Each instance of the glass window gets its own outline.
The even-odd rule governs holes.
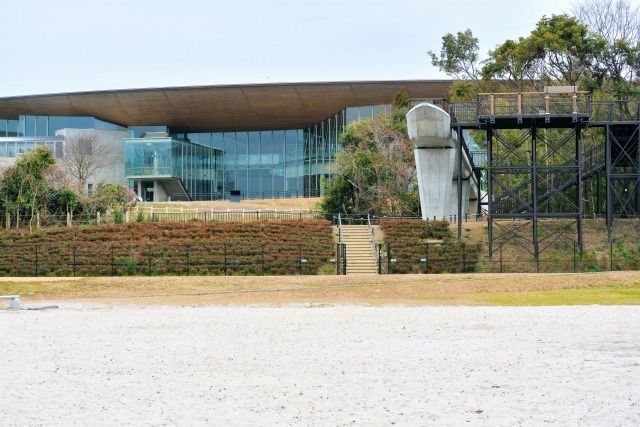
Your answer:
[[[248,167],[248,132],[238,132],[236,135],[236,157],[237,161],[236,166],[239,168],[244,168]]]
[[[358,120],[358,108],[356,107],[349,107],[351,108],[346,108],[346,113],[345,111],[346,119],[346,123],[347,125]]]
[[[271,166],[272,162],[273,148],[273,137],[272,132],[268,131],[264,131],[260,133],[260,149],[259,164],[262,166]]]
[[[212,133],[211,136],[211,147],[215,149],[221,150],[225,149],[224,145],[224,141],[223,134],[218,132],[219,133]]]
[[[285,137],[285,131],[273,131],[273,146],[272,165],[284,165],[284,159]]]
[[[7,136],[10,137],[17,137],[18,135],[18,131],[19,121],[17,120],[7,120]]]
[[[248,187],[247,178],[248,170],[247,168],[244,168],[236,170],[236,185],[235,189],[240,190],[242,197],[246,198],[249,197],[247,193]]]
[[[249,140],[248,141],[248,167],[255,167],[259,164],[260,146],[260,132],[249,132],[248,135]],[[258,191],[256,188],[254,191]]]
[[[373,107],[371,106],[364,106],[359,108],[359,120],[362,120],[371,119],[373,115]]]
[[[260,192],[261,190],[260,198],[273,198],[273,191],[272,176],[271,169],[265,169],[260,169]]]
[[[11,142],[7,142],[7,157],[16,157],[17,153],[17,151],[16,142],[12,141]]]
[[[37,116],[36,121],[36,131],[35,135],[38,136],[48,136],[48,117],[46,116]]]
[[[25,116],[24,119],[24,125],[25,123],[24,132],[24,136],[35,136],[36,128],[36,120],[35,116]]]
[[[237,153],[236,134],[233,132],[227,132],[223,134],[224,144],[224,154],[225,152],[224,160],[225,168],[234,168],[237,164]]]
[[[8,123],[7,120],[0,119],[0,137],[6,137]]]
[[[273,192],[274,197],[280,198],[281,197],[285,197],[284,190],[285,192],[285,183],[284,168],[275,168],[271,170],[272,174],[273,186]]]
[[[247,178],[248,180],[247,197],[252,198],[261,198],[260,173],[260,169],[250,168],[247,169],[248,173]]]

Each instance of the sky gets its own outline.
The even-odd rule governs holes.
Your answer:
[[[63,92],[173,86],[320,81],[420,79],[448,78],[429,63],[427,50],[439,51],[443,34],[470,29],[480,40],[481,54],[507,39],[527,35],[542,16],[569,12],[574,1],[570,0],[281,0],[107,0],[0,0],[0,14],[5,18],[0,26],[0,97]]]

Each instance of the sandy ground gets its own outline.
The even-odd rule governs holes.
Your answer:
[[[0,424],[7,425],[372,425],[589,425],[636,425],[640,417],[640,310],[634,306],[510,307],[425,307],[303,306],[187,307],[102,305],[62,302],[60,310],[0,312],[0,358],[3,362],[0,385]]]

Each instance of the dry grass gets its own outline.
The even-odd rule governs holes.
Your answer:
[[[231,277],[177,277],[173,276],[151,277],[46,278],[0,278],[0,294],[21,294],[26,301],[49,300],[85,300],[112,303],[191,305],[299,304],[304,303],[320,304],[423,305],[504,305],[611,304],[640,304],[640,272],[605,272],[585,274],[476,274],[402,275],[302,276]]]

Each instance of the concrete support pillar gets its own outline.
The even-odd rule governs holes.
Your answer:
[[[450,215],[450,201],[453,195],[454,200],[457,193],[451,184],[453,177],[453,163],[455,159],[455,150],[452,148],[417,148],[414,150],[417,172],[418,184],[422,214],[422,219],[441,219]]]
[[[452,133],[450,116],[443,110],[433,104],[424,103],[416,106],[407,113],[407,122],[409,138],[414,143],[417,174],[422,215],[423,219],[448,219],[458,215],[458,175],[462,177],[461,185],[462,199],[462,216],[468,212],[469,206],[469,197],[478,192],[476,181],[472,174],[471,164],[465,152],[457,143],[458,134]],[[463,157],[458,159],[457,152]]]

